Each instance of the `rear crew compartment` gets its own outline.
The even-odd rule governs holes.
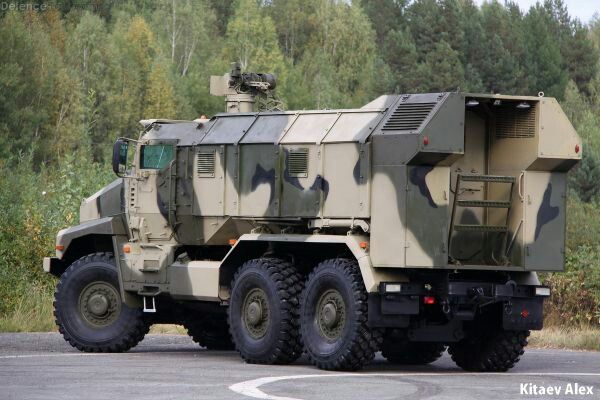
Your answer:
[[[545,124],[555,99],[534,98],[484,97],[465,97],[464,154],[450,166],[450,220],[448,236],[449,265],[521,266],[525,269],[562,270],[564,266],[564,255],[566,196],[566,169],[570,168],[568,157],[575,156],[575,141],[570,152],[553,155],[544,154],[543,147],[549,141],[564,141],[561,137],[565,132],[556,131],[554,126]]]
[[[562,270],[564,266],[566,191],[566,172],[580,160],[580,139],[555,99],[541,97],[467,94],[459,93],[436,93],[412,95],[400,95],[372,137],[371,259],[375,267],[515,270]]]

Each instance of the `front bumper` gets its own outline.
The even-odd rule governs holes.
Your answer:
[[[43,262],[43,270],[46,272],[58,277],[64,270],[61,260],[56,257],[44,257]]]

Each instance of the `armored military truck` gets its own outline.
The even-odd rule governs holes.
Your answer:
[[[65,339],[79,350],[91,352],[119,352],[135,346],[154,323],[182,323],[196,342],[210,349],[236,349],[247,363],[289,364],[305,353],[319,369],[358,370],[370,361],[379,350],[388,361],[399,364],[426,364],[438,359],[447,348],[457,365],[468,371],[507,371],[520,359],[530,331],[543,328],[543,301],[551,292],[537,280],[538,271],[560,271],[564,269],[566,174],[581,158],[581,140],[554,98],[462,93],[440,93],[384,95],[357,109],[296,111],[256,110],[276,85],[272,75],[243,73],[235,66],[229,74],[211,79],[211,93],[224,96],[227,112],[191,121],[143,120],[141,134],[119,138],[114,145],[113,168],[119,178],[81,203],[80,224],[58,232],[55,257],[44,258],[44,269],[59,278],[54,301],[56,321]]]

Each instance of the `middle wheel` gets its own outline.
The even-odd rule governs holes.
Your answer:
[[[295,361],[303,353],[300,339],[298,314],[299,304],[298,297],[303,289],[300,276],[291,263],[277,258],[260,258],[246,262],[235,275],[232,285],[229,309],[229,323],[231,335],[236,348],[240,354],[248,363],[269,364],[283,364]]]
[[[324,261],[318,265],[308,278],[301,302],[301,333],[305,348],[313,364],[322,369],[333,370],[358,370],[372,360],[381,343],[381,332],[370,329],[367,325],[367,294],[356,260],[338,258]]]

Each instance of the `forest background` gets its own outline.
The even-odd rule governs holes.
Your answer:
[[[547,307],[546,325],[560,327],[566,345],[600,349],[600,176],[600,17],[597,13],[587,24],[571,16],[562,0],[547,0],[523,11],[516,2],[484,2],[480,7],[471,0],[124,0],[56,0],[44,2],[0,2],[0,331],[54,330],[51,306],[54,279],[41,271],[41,258],[52,254],[57,230],[77,223],[80,201],[114,179],[109,163],[113,140],[120,136],[136,137],[141,128],[138,121],[144,118],[192,119],[224,110],[223,99],[209,95],[209,76],[227,73],[230,61],[240,62],[244,70],[275,73],[278,77],[277,94],[287,109],[357,108],[381,94],[462,90],[473,92],[556,96],[583,140],[583,160],[569,178],[567,265],[566,273],[542,276],[554,291]],[[574,345],[569,330],[584,329],[588,335],[580,345]]]

